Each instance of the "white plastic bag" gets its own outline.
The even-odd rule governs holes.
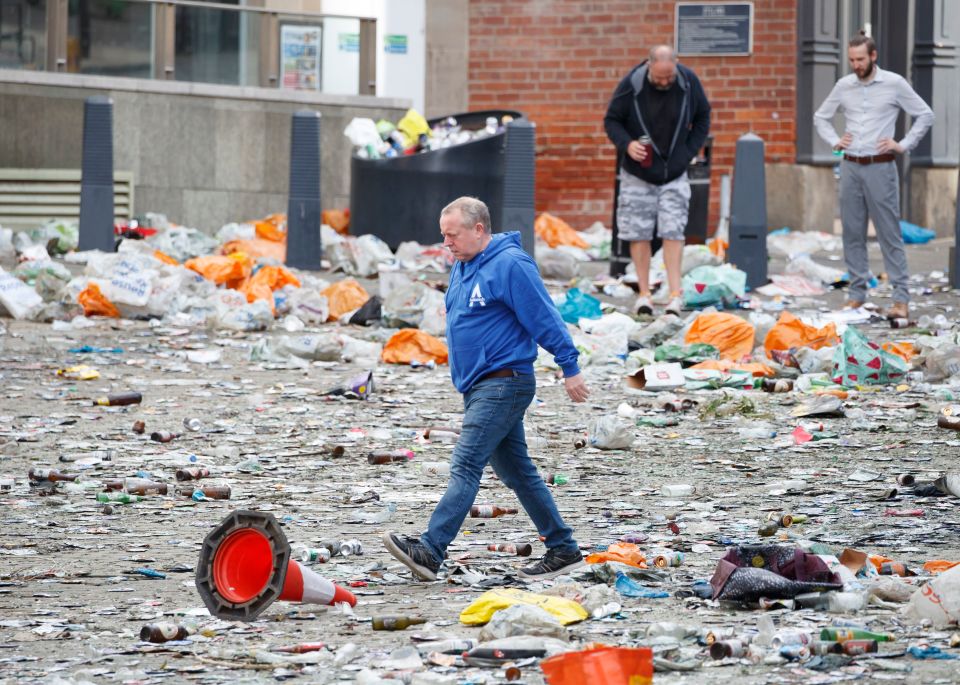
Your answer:
[[[539,247],[534,251],[541,276],[545,279],[568,280],[574,278],[579,275],[579,261],[572,255],[563,251],[546,247]]]
[[[591,446],[604,450],[627,449],[631,446],[635,438],[632,426],[624,422],[617,415],[608,415],[596,419],[591,426],[589,433],[589,442]]]
[[[934,578],[914,592],[905,610],[905,614],[909,617],[917,619],[927,619],[931,620],[935,628],[942,628],[960,622],[960,566],[956,566]]]
[[[393,262],[394,256],[388,245],[380,238],[371,234],[367,234],[357,237],[354,243],[354,268],[353,275],[368,277],[378,273],[380,262]]]
[[[327,298],[316,290],[301,287],[291,291],[287,300],[289,314],[296,317],[308,325],[319,325],[325,323],[329,317],[329,303]]]
[[[14,319],[29,319],[38,314],[43,305],[43,299],[35,290],[16,277],[0,268],[0,304]]]

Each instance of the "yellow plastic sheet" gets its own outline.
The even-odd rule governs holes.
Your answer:
[[[564,626],[587,619],[589,614],[579,603],[562,597],[548,596],[511,588],[505,588],[485,592],[460,613],[460,622],[466,625],[482,625],[488,623],[495,612],[517,604],[526,604],[540,607],[555,617]]]

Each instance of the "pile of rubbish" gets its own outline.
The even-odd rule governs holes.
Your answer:
[[[960,655],[960,471],[960,325],[941,273],[913,281],[919,317],[893,325],[871,309],[841,311],[833,236],[782,233],[770,237],[774,263],[799,269],[754,292],[722,257],[722,244],[685,247],[685,315],[634,316],[635,279],[606,276],[611,234],[601,226],[579,232],[549,214],[537,217],[537,262],[578,349],[592,395],[589,405],[570,404],[549,353],[536,360],[538,391],[526,417],[527,444],[587,559],[584,567],[551,581],[523,582],[516,570],[545,549],[512,493],[490,472],[485,473],[475,509],[450,547],[438,584],[417,583],[381,546],[385,528],[417,534],[444,490],[462,418],[462,400],[450,387],[442,295],[450,262],[441,246],[404,244],[394,254],[376,238],[323,229],[325,271],[313,274],[284,267],[284,217],[226,225],[213,237],[153,215],[117,231],[126,235],[116,253],[77,253],[76,226],[52,223],[30,233],[0,232],[0,304],[8,315],[0,328],[0,494],[8,542],[0,547],[6,673],[15,680],[158,682],[175,678],[267,679],[380,684],[647,682],[687,674],[698,682],[875,679],[953,680]],[[267,565],[211,560],[210,540],[250,523],[252,511],[274,521]],[[217,613],[249,602],[258,603],[244,616]],[[873,297],[890,292],[880,276]]]

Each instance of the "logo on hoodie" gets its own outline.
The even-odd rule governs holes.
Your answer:
[[[478,282],[474,288],[469,299],[468,307],[472,307],[477,304],[485,308],[485,299],[481,292],[480,287]]]

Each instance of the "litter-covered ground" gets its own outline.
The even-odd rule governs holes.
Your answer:
[[[653,647],[657,682],[956,682],[959,652],[960,568],[960,469],[957,465],[960,359],[955,294],[944,286],[942,245],[910,247],[916,315],[897,329],[870,310],[842,313],[837,244],[801,233],[794,244],[771,243],[775,292],[745,293],[737,275],[703,250],[693,250],[684,292],[690,306],[749,304],[750,309],[687,310],[683,319],[630,317],[633,290],[606,277],[607,263],[585,261],[576,245],[540,250],[540,263],[574,271],[548,281],[579,345],[592,396],[588,405],[572,405],[544,354],[538,367],[538,395],[526,418],[528,445],[590,562],[570,577],[525,585],[515,573],[528,559],[487,547],[507,543],[538,557],[545,550],[524,513],[467,520],[437,583],[416,583],[379,542],[385,528],[417,534],[442,493],[462,408],[442,359],[442,251],[411,245],[406,262],[373,241],[348,239],[326,252],[352,272],[294,273],[298,287],[276,270],[251,283],[270,258],[258,257],[214,285],[234,264],[209,260],[207,279],[186,278],[180,265],[154,266],[156,246],[124,240],[126,257],[56,258],[35,273],[31,287],[45,301],[24,319],[1,318],[0,342],[0,678],[5,682],[263,682],[454,683],[543,682],[540,657],[597,644]],[[266,512],[277,518],[298,559],[326,546],[342,552],[304,565],[357,594],[355,608],[276,602],[250,623],[216,619],[206,609],[193,581],[204,536],[238,508]],[[176,263],[207,255],[224,242],[267,240],[239,226],[206,245],[167,242]],[[357,318],[373,325],[328,321],[337,300],[329,287],[354,279],[342,320],[377,294],[382,305]],[[82,316],[76,297],[93,282],[121,317]],[[476,503],[517,508],[518,500],[487,471]],[[395,616],[425,620],[400,631],[374,630],[374,620]],[[127,392],[141,393],[141,402],[102,407],[95,400]],[[141,295],[123,286],[139,277],[161,301],[129,301]],[[372,465],[369,454],[410,449],[414,457]],[[883,307],[889,293],[881,279],[874,300]],[[496,639],[495,649],[468,655],[472,647]],[[543,609],[513,608],[524,597]],[[540,597],[495,592],[512,587]],[[399,327],[409,332],[390,346]]]

